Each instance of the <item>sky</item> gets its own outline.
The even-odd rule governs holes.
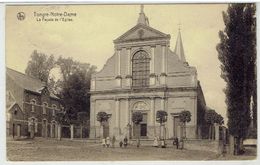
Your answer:
[[[101,70],[107,59],[113,55],[114,51],[114,47],[113,40],[136,25],[140,10],[140,5],[61,5],[57,6],[53,5],[38,6],[33,5],[29,6],[7,6],[6,11],[6,66],[24,73],[24,72],[33,50],[49,55],[53,54],[56,59],[61,55],[64,57],[71,57],[75,60],[88,63],[95,65]],[[207,106],[214,109],[224,117],[226,122],[226,113],[225,94],[222,92],[225,87],[225,83],[220,76],[221,73],[216,46],[219,42],[218,32],[224,29],[224,25],[222,17],[222,11],[226,11],[228,4],[181,4],[151,5],[145,4],[144,11],[149,20],[150,26],[164,33],[171,35],[170,49],[174,50],[179,27],[181,30],[182,38],[186,59],[190,66],[196,66],[198,75],[205,97]],[[44,16],[50,21],[40,21],[42,14],[51,12],[55,13],[73,13],[71,17],[55,16]],[[22,11],[26,18],[22,20],[17,20],[17,14]],[[62,17],[66,19],[70,19],[73,21],[63,21]],[[57,21],[50,20],[57,18]]]

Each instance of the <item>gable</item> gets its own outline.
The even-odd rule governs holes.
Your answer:
[[[49,96],[50,94],[48,88],[45,86],[43,87],[38,91],[41,92],[42,96]]]
[[[145,25],[139,24],[138,24],[128,31],[119,37],[115,40],[114,39],[114,43],[126,42],[137,41],[149,40],[162,39],[170,39],[170,35],[163,33],[157,30]]]
[[[10,92],[12,91],[7,90],[6,93],[6,108],[8,108],[12,106],[16,101],[12,93]]]

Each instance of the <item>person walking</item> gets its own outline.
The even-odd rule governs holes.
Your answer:
[[[124,147],[127,147],[128,141],[127,137],[126,137],[123,139],[124,143]]]
[[[176,145],[176,149],[180,148],[179,147],[179,142],[177,137],[175,137],[173,141],[173,145]]]

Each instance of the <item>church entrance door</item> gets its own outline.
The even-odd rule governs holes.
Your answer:
[[[134,133],[134,137],[136,137],[137,139],[138,134],[137,134],[138,132],[141,137],[142,138],[146,138],[147,136],[147,113],[143,113],[143,121],[138,125],[134,125],[134,129],[133,127],[134,132],[132,133]]]

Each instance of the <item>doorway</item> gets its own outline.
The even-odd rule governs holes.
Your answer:
[[[141,121],[139,125],[134,124],[133,130],[134,136],[136,139],[138,135],[139,134],[141,138],[147,138],[147,115],[148,117],[147,113],[142,113],[143,117],[142,123]]]
[[[17,137],[20,137],[21,135],[21,124],[17,124]]]
[[[42,137],[47,137],[47,122],[45,118],[43,121],[42,135]]]
[[[181,127],[179,116],[173,116],[173,137],[181,137],[181,132],[180,125]]]

